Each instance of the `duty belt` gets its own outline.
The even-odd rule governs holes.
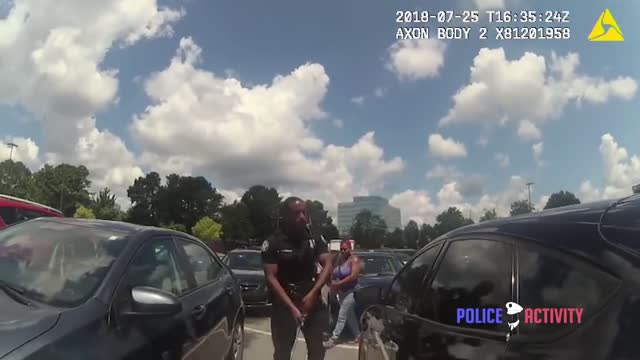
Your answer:
[[[308,281],[293,283],[288,282],[282,284],[285,291],[291,299],[295,302],[301,301],[304,296],[310,292],[313,287],[315,283],[315,279],[311,279]]]

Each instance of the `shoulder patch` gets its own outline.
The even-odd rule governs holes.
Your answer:
[[[261,249],[262,252],[266,252],[269,248],[269,240],[264,240],[262,244]]]

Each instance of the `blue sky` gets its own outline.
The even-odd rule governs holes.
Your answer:
[[[65,112],[51,104],[41,104],[49,88],[41,85],[6,85],[0,92],[0,138],[29,140],[38,149],[27,154],[27,144],[16,155],[36,168],[46,161],[90,162],[95,168],[96,185],[112,186],[122,194],[128,180],[148,170],[174,171],[204,175],[232,198],[247,187],[242,178],[228,173],[247,171],[241,165],[253,166],[251,149],[233,157],[240,165],[232,166],[220,159],[229,156],[213,129],[210,147],[186,141],[186,134],[174,134],[175,138],[140,133],[164,128],[161,111],[176,105],[182,115],[195,111],[203,122],[216,122],[215,107],[206,106],[211,116],[177,104],[169,82],[160,100],[151,98],[147,84],[154,75],[178,76],[167,69],[183,38],[189,38],[201,52],[195,68],[218,79],[237,78],[245,90],[271,86],[276,76],[286,77],[307,63],[321,65],[328,80],[325,91],[317,83],[319,94],[310,91],[308,108],[283,115],[303,128],[291,133],[321,140],[323,149],[332,144],[342,148],[345,169],[304,173],[300,181],[289,158],[273,166],[281,168],[261,178],[259,170],[247,178],[321,200],[331,205],[362,192],[386,196],[403,209],[404,221],[411,217],[427,221],[445,206],[455,203],[478,215],[483,207],[495,206],[504,210],[510,201],[522,197],[526,180],[535,181],[534,200],[562,189],[580,193],[582,184],[584,196],[590,199],[623,195],[640,176],[629,157],[639,153],[637,115],[640,111],[636,82],[640,75],[637,21],[640,5],[635,2],[575,2],[504,0],[505,10],[570,11],[571,41],[536,40],[484,41],[476,39],[479,26],[493,27],[486,20],[484,4],[501,4],[496,0],[418,1],[326,1],[320,2],[276,1],[261,2],[237,1],[170,0],[156,4],[151,1],[126,15],[142,24],[164,21],[173,31],[154,31],[122,47],[128,35],[141,30],[128,23],[114,25],[109,38],[93,42],[90,37],[101,23],[100,19],[115,8],[97,3],[65,0],[59,6],[87,18],[69,25],[82,31],[77,49],[96,49],[105,55],[86,55],[99,74],[109,69],[118,71],[109,75],[118,81],[114,95],[102,90],[102,80],[87,84],[95,98],[85,94],[81,75],[72,92],[51,87],[51,93],[65,96]],[[443,41],[444,52],[429,47],[403,53],[414,60],[391,69],[396,30],[395,11],[414,10],[479,10],[482,21],[471,26],[472,40]],[[544,58],[545,69],[541,76],[523,71],[495,74],[498,100],[492,103],[481,101],[487,108],[486,119],[478,113],[442,127],[438,124],[456,104],[452,97],[470,82],[470,69],[482,48],[503,49],[507,62],[518,61],[528,52]],[[524,116],[535,111],[535,106],[521,110],[509,103],[511,94],[522,100],[527,90],[510,84],[521,84],[522,78],[563,81],[551,73],[553,51],[559,58],[575,52],[580,60],[562,89],[577,95],[556,94],[560,99],[547,102],[557,117],[543,116],[531,120],[541,134],[524,139],[517,133]],[[34,60],[33,54],[51,32],[32,30],[30,26],[53,30],[66,24],[55,12],[12,27],[28,40],[19,46],[9,40],[0,44],[0,51],[19,63]],[[586,37],[603,9],[609,8],[627,39],[620,43],[591,43]],[[435,133],[464,145],[466,156],[435,157],[427,138]],[[376,133],[366,155],[345,155],[367,132]],[[330,157],[318,149],[303,168],[331,169]],[[440,179],[425,177],[438,166],[454,168],[456,174]],[[75,143],[86,144],[89,138],[97,142],[91,156],[83,156]],[[74,72],[73,62],[83,57],[70,51],[62,57],[68,72]],[[134,130],[134,118],[144,118],[147,106],[156,109],[146,117],[148,126]],[[164,5],[182,14],[173,17],[156,17]],[[39,65],[21,67],[29,76],[43,68]],[[534,157],[533,144],[541,144],[541,165]],[[500,166],[496,153],[508,155],[509,166]],[[423,65],[440,56],[443,64],[430,68]],[[85,109],[74,118],[66,109],[75,106]],[[191,127],[189,116],[172,120]],[[173,150],[182,163],[178,168],[170,158]],[[628,158],[605,155],[618,152],[625,148]],[[15,1],[29,12],[32,1]],[[263,141],[278,141],[277,135],[267,134]],[[257,129],[250,142],[262,141]],[[510,119],[502,126],[497,123],[504,114]],[[396,156],[402,160],[402,166],[390,164]],[[326,116],[313,116],[316,105]],[[343,175],[349,185],[338,187]],[[282,147],[294,146],[288,138]],[[609,132],[611,141],[601,139]],[[78,65],[78,71],[92,71]]]

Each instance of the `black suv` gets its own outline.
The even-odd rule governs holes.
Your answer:
[[[607,201],[565,207],[463,227],[445,235],[424,247],[397,275],[388,290],[382,293],[375,287],[361,289],[356,294],[356,300],[370,304],[361,318],[363,334],[359,351],[359,359],[547,359],[580,360],[640,359],[640,349],[637,345],[637,335],[640,331],[640,197],[636,195],[616,201]],[[516,314],[511,313],[512,308],[521,311]]]

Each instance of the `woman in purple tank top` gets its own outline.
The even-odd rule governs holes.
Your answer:
[[[340,246],[341,250],[340,259],[334,268],[331,287],[332,292],[339,295],[340,303],[340,307],[337,320],[331,338],[325,342],[325,347],[328,348],[334,347],[347,323],[352,333],[358,341],[360,334],[359,324],[355,311],[355,301],[353,291],[358,284],[358,280],[361,270],[361,264],[359,260],[356,256],[351,254],[351,242],[348,240],[343,240]]]

